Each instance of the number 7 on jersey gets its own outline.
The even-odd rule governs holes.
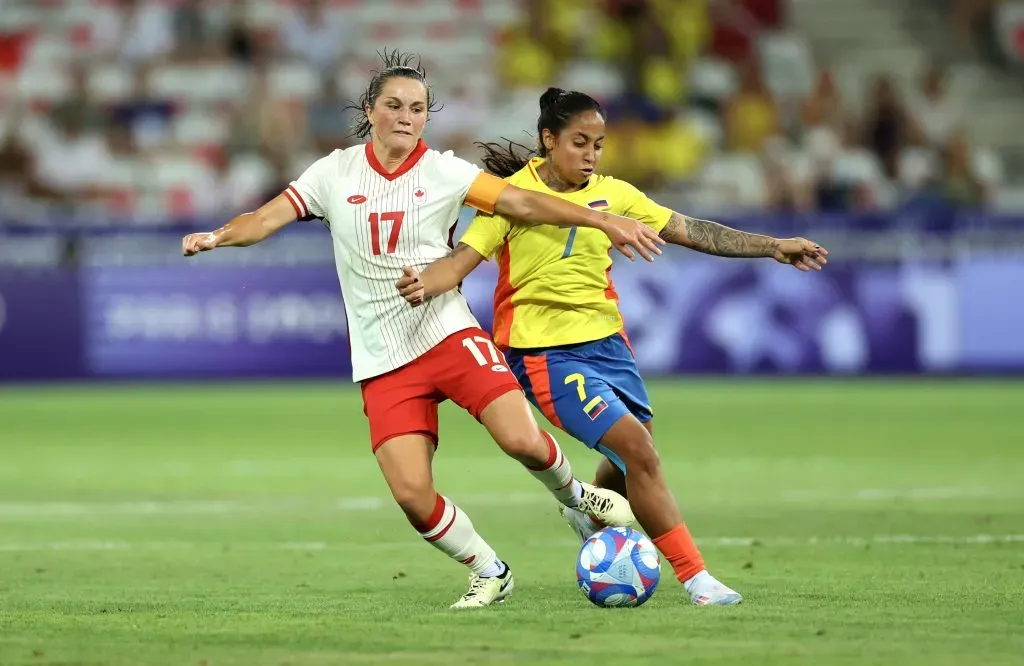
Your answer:
[[[397,212],[371,213],[369,219],[371,230],[371,238],[373,254],[378,255],[382,254],[380,242],[380,221],[391,222],[391,227],[387,246],[386,253],[390,254],[395,252],[398,242],[401,227],[404,220],[405,212],[401,211]]]

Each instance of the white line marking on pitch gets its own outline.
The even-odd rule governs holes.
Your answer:
[[[290,512],[313,510],[342,511],[374,511],[394,507],[391,498],[372,496],[357,496],[332,499],[220,500],[161,500],[80,502],[76,501],[44,501],[0,502],[0,518],[26,518],[107,515],[221,515],[271,511]],[[460,504],[483,506],[531,505],[555,501],[542,493],[488,493],[478,494],[468,493],[459,497]]]
[[[330,498],[219,500],[204,499],[156,500],[70,501],[0,501],[0,519],[89,516],[176,515],[228,515],[259,512],[298,512],[315,510],[347,512],[383,510],[394,506],[390,498],[377,496]],[[900,500],[916,502],[939,501],[962,498],[1010,498],[1024,496],[1024,490],[978,486],[949,486],[899,489],[865,489],[836,493],[813,491],[790,491],[774,498],[753,498],[749,501],[817,504],[832,501],[880,502]],[[467,506],[525,506],[553,502],[549,495],[537,493],[467,493],[454,498]],[[714,505],[713,500],[701,504]]]
[[[884,488],[871,488],[855,490],[847,494],[841,494],[813,491],[791,491],[784,496],[785,501],[810,502],[834,500],[851,500],[867,502],[879,502],[899,500],[916,501],[938,501],[956,499],[998,497],[1015,497],[1021,494],[1021,489],[1004,489],[985,486],[940,486],[936,487]]]
[[[348,542],[331,543],[323,542],[203,542],[181,541],[157,542],[105,541],[28,542],[0,543],[0,552],[82,551],[165,551],[227,548],[231,551],[321,551],[344,550],[388,550],[408,548],[415,540],[411,539],[407,541],[366,543]],[[862,547],[869,544],[886,545],[972,545],[1024,543],[1024,534],[977,534],[964,536],[926,535],[878,535],[870,537],[820,536],[801,538],[720,537],[696,539],[703,547],[725,547],[782,546],[813,547],[827,545]],[[579,545],[578,540],[528,541],[527,546],[533,548],[571,548]]]

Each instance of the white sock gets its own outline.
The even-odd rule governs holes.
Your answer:
[[[548,457],[543,466],[534,467],[526,466],[531,474],[547,487],[554,497],[564,505],[573,508],[577,506],[582,497],[582,486],[578,480],[574,478],[570,464],[551,435],[541,429],[542,436],[548,444]]]
[[[495,552],[477,533],[469,517],[448,499],[438,494],[434,511],[427,524],[415,527],[424,539],[453,559],[467,566],[477,575],[482,575],[497,563],[498,559]],[[500,570],[495,575],[500,575]]]
[[[507,565],[500,560],[495,560],[495,562],[482,571],[476,574],[483,578],[490,577],[497,577],[502,575],[507,569]]]

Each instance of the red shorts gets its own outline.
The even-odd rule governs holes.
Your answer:
[[[372,450],[376,451],[387,440],[400,435],[418,433],[430,437],[436,446],[438,439],[438,405],[448,398],[478,419],[482,411],[498,397],[512,390],[523,390],[510,370],[503,355],[495,346],[490,335],[478,328],[469,328],[451,335],[422,356],[394,371],[363,381],[361,386],[365,413],[369,420]]]

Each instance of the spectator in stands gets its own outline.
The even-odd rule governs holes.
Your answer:
[[[220,152],[211,156],[211,169],[208,176],[189,184],[195,207],[194,214],[207,219],[211,219],[231,214],[235,211],[250,208],[254,205],[258,206],[266,200],[261,198],[266,181],[253,179],[250,174],[244,173],[245,169],[235,169],[230,158],[226,153]]]
[[[548,16],[544,0],[526,0],[524,4],[527,10],[525,22],[510,26],[503,30],[499,38],[499,51],[496,55],[497,73],[501,78],[503,87],[507,89],[539,88],[543,89],[554,77],[557,70],[557,63],[548,44],[549,40]]]
[[[185,60],[190,60],[209,55],[211,50],[211,42],[210,27],[207,21],[202,4],[202,0],[185,0],[174,10],[173,21],[173,27],[177,53],[178,57]]]
[[[280,43],[286,53],[306,60],[323,72],[336,68],[339,60],[344,53],[347,40],[343,23],[335,15],[327,13],[324,0],[302,0],[296,9],[281,26]]]
[[[115,55],[134,64],[157,59],[170,53],[175,46],[169,9],[160,3],[142,0],[120,0],[114,6],[95,13],[93,42],[100,55]]]
[[[768,140],[760,159],[764,180],[764,208],[771,211],[782,212],[807,211],[813,209],[813,186],[809,180],[809,173],[804,181],[799,180],[795,171],[791,154],[784,138],[776,137]]]
[[[241,152],[258,152],[270,159],[285,158],[298,149],[304,141],[305,129],[304,109],[298,109],[291,105],[276,102],[270,87],[270,64],[258,60],[251,72],[248,93],[244,101],[235,111],[232,127],[232,133],[228,141],[229,151],[233,154]]]
[[[250,65],[259,57],[263,56],[265,49],[261,49],[249,21],[247,4],[237,1],[229,8],[226,19],[219,32],[224,50],[229,58],[244,65]]]
[[[876,155],[883,167],[883,171],[889,179],[896,180],[898,176],[900,154],[914,135],[912,120],[899,97],[893,81],[887,75],[881,74],[874,79],[867,97],[867,105],[861,121],[860,131],[863,143]]]
[[[20,113],[15,112],[5,135],[0,135],[0,210],[0,218],[10,215],[24,212],[27,201],[34,198],[39,199],[59,200],[63,197],[60,192],[52,188],[39,178],[35,155],[28,147],[20,129]]]
[[[488,117],[487,105],[471,93],[470,89],[465,84],[457,83],[443,99],[444,111],[431,117],[426,127],[427,140],[436,143],[441,150],[453,150],[456,154],[465,155],[476,152],[473,144],[483,130],[483,123]]]
[[[801,119],[804,128],[812,128],[823,127],[831,129],[839,138],[845,140],[848,136],[849,120],[836,84],[834,73],[831,69],[826,68],[820,72],[814,89],[804,102],[802,106]]]
[[[983,32],[991,21],[992,14],[996,5],[1003,0],[953,0],[949,18],[956,45],[962,54],[969,55],[977,55],[980,49],[978,35]]]
[[[129,129],[132,135],[133,144],[138,150],[148,151],[160,148],[168,139],[171,124],[176,112],[175,106],[170,100],[160,97],[154,93],[151,83],[152,66],[140,65],[135,68],[133,75],[133,93],[130,98],[116,105],[111,112],[114,124]]]
[[[730,150],[759,154],[764,147],[766,140],[778,134],[780,129],[780,116],[775,100],[765,84],[759,65],[755,60],[747,60],[740,68],[740,86],[738,92],[726,103],[724,123],[726,142]]]
[[[68,202],[72,200],[85,201],[93,198],[96,190],[103,182],[103,178],[112,165],[112,161],[105,135],[86,130],[83,113],[74,113],[62,118],[54,118],[56,134],[40,142],[36,149],[35,177],[44,182]]]
[[[306,123],[313,146],[318,154],[326,154],[337,148],[346,148],[353,145],[353,139],[350,135],[357,116],[354,110],[347,108],[348,102],[336,73],[329,73],[322,76],[321,95],[308,105]],[[436,119],[431,119],[431,126],[435,123]],[[443,118],[448,113],[437,116]],[[450,146],[445,145],[445,150]]]
[[[919,141],[932,146],[943,146],[950,140],[963,119],[962,112],[958,105],[946,91],[946,72],[937,65],[931,65],[921,78],[920,91],[913,99],[911,109],[915,125],[920,131]]]
[[[50,116],[66,118],[72,115],[81,115],[81,123],[85,131],[90,132],[102,131],[107,123],[106,112],[93,100],[88,83],[90,70],[88,64],[77,61],[71,64],[70,68],[71,88],[67,96],[54,106]]]
[[[959,130],[954,132],[942,150],[942,165],[939,177],[939,186],[942,195],[947,204],[955,208],[978,208],[984,206],[989,199],[989,194],[985,185],[973,168],[971,147],[965,131]]]

